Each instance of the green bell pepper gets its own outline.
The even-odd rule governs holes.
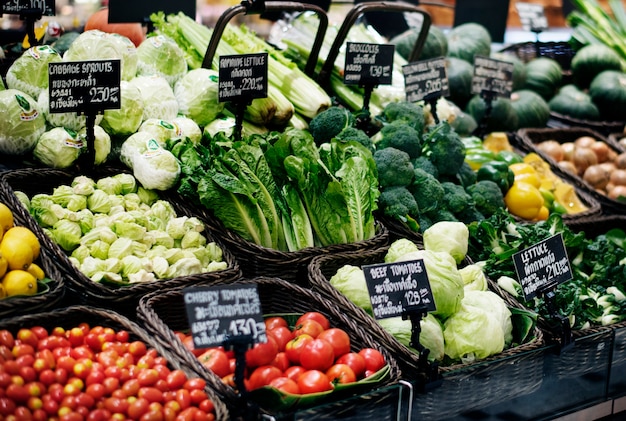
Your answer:
[[[505,195],[514,182],[515,175],[506,162],[498,161],[491,161],[482,165],[477,172],[477,180],[489,180],[495,182],[500,188],[504,196]]]

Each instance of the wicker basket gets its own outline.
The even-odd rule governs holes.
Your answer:
[[[606,136],[614,132],[618,132],[623,130],[626,122],[614,121],[598,121],[574,118],[566,115],[554,112],[551,112],[547,125],[550,128],[584,128],[596,131]]]
[[[390,367],[389,376],[376,385],[379,387],[390,385],[400,379],[400,371],[394,355],[386,349],[381,347],[374,337],[358,323],[350,312],[345,312],[315,292],[278,278],[264,277],[258,277],[250,279],[241,279],[231,284],[257,284],[262,308],[264,314],[302,314],[308,311],[319,311],[328,317],[331,325],[345,330],[350,336],[352,350],[368,347],[380,349]],[[175,331],[186,331],[189,327],[184,306],[182,288],[177,288],[147,295],[140,300],[138,311],[139,319],[156,340],[168,347],[190,366],[216,390],[227,404],[241,407],[240,399],[233,389],[223,383],[221,379],[203,366],[193,354],[189,352],[175,334]],[[271,408],[265,408],[261,405],[262,410],[271,412]],[[333,400],[334,394],[329,394],[328,399]]]
[[[21,204],[15,195],[14,191],[22,191],[30,197],[39,193],[51,194],[55,187],[69,184],[77,174],[62,170],[46,169],[25,169],[6,172],[1,175],[0,193],[13,209],[19,209],[17,213],[27,226],[37,234],[46,248],[51,251],[52,256],[66,280],[68,286],[83,304],[99,305],[99,303],[106,302],[108,306],[128,316],[134,315],[139,298],[146,293],[165,288],[204,282],[217,281],[221,279],[235,279],[240,276],[240,271],[234,256],[207,230],[203,233],[209,241],[216,241],[223,251],[223,259],[229,264],[226,270],[134,284],[120,287],[103,283],[93,282],[73,265],[64,250],[54,242]],[[172,204],[178,215],[194,216],[195,214],[186,207],[183,200],[166,192],[160,192],[160,197]],[[103,168],[91,175],[95,179],[124,172],[116,168]]]
[[[81,323],[85,322],[92,326],[110,327],[116,330],[125,330],[129,332],[131,340],[140,340],[150,347],[156,349],[159,354],[166,358],[171,368],[183,370],[189,378],[198,377],[195,373],[177,359],[174,354],[170,353],[167,347],[163,347],[146,331],[137,324],[122,315],[107,309],[89,306],[78,305],[44,312],[3,319],[0,320],[0,329],[10,330],[14,335],[21,328],[33,326],[41,326],[49,330],[59,326],[67,330]],[[217,420],[224,420],[229,419],[229,414],[226,406],[213,389],[207,386],[204,390],[215,405],[215,415]]]
[[[420,413],[430,419],[439,416],[443,418],[469,410],[481,408],[517,396],[529,393],[539,388],[542,382],[543,362],[541,355],[544,343],[542,331],[534,329],[535,340],[506,350],[479,362],[468,364],[456,364],[439,368],[443,378],[442,386],[419,398]],[[395,356],[405,379],[412,379],[420,375],[418,355],[387,332],[369,315],[363,310],[355,305],[330,284],[329,280],[341,266],[348,264],[358,266],[382,263],[389,247],[382,247],[376,250],[321,256],[314,258],[309,266],[309,277],[312,288],[326,298],[336,303],[338,307],[355,314],[358,319],[358,323]],[[509,379],[517,379],[513,384]],[[496,285],[489,285],[494,288],[499,289]],[[498,368],[506,366],[505,371]],[[521,308],[519,303],[514,306]]]
[[[625,138],[626,138],[626,134],[623,130],[618,132],[613,132],[608,134],[608,140],[614,145],[622,152],[626,151],[626,143],[622,143],[621,140]]]
[[[232,230],[225,228],[223,224],[207,210],[199,207],[199,212],[203,212],[210,228],[234,254],[241,268],[243,275],[248,278],[259,276],[275,277],[294,282],[302,286],[306,286],[307,276],[307,265],[316,255],[333,254],[348,251],[373,249],[388,244],[389,234],[385,226],[378,222],[376,224],[376,235],[370,239],[355,243],[333,245],[325,247],[311,247],[292,252],[282,251],[260,246],[243,238]]]
[[[603,212],[610,213],[623,213],[626,209],[626,204],[609,198],[595,190],[590,184],[584,181],[581,177],[562,170],[561,171],[556,162],[550,157],[538,149],[536,145],[541,142],[547,140],[554,140],[560,143],[572,142],[582,136],[590,136],[596,139],[605,142],[614,152],[621,153],[621,148],[609,139],[596,131],[584,128],[575,128],[555,129],[547,128],[545,129],[519,129],[518,134],[528,146],[545,160],[550,163],[554,173],[558,175],[562,178],[571,182],[577,189],[577,191],[584,192],[600,204]]]

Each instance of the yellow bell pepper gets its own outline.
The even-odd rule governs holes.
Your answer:
[[[544,206],[544,198],[538,188],[526,182],[520,182],[516,180],[507,193],[504,198],[505,203],[509,212],[514,215],[527,220],[532,220],[538,217]]]

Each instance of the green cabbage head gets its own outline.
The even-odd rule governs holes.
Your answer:
[[[468,251],[469,231],[465,223],[454,221],[440,221],[431,226],[424,231],[423,236],[424,248],[429,250],[449,253],[455,260],[457,264],[461,263],[465,257]]]
[[[138,63],[137,70],[137,75],[159,75],[166,79],[172,88],[178,80],[187,72],[187,64],[183,51],[174,40],[164,35],[157,35],[145,39],[137,48]]]
[[[139,89],[142,97],[144,107],[142,120],[146,120],[152,118],[168,121],[172,120],[178,115],[179,109],[179,105],[172,89],[168,82],[163,77],[156,75],[150,76],[137,76],[130,81],[131,84]]]
[[[179,110],[181,114],[195,121],[200,127],[204,127],[216,118],[224,108],[225,103],[219,101],[218,92],[218,84],[219,76],[217,71],[203,68],[199,68],[187,72],[176,84],[174,88],[174,93],[179,105]]]
[[[21,155],[32,150],[36,144],[39,138],[46,130],[44,116],[39,110],[36,102],[31,96],[21,91],[13,89],[8,89],[0,92],[0,152],[9,155]]]
[[[81,154],[82,150],[85,145],[83,141],[74,130],[68,129],[61,127],[55,127],[42,134],[33,151],[34,158],[46,166],[53,168],[63,169],[72,166]]]
[[[420,328],[419,343],[429,350],[428,357],[428,361],[442,361],[444,356],[444,344],[443,327],[437,318],[433,315],[429,313],[420,321]],[[402,344],[410,348],[412,324],[410,320],[403,320],[401,316],[378,320],[378,322],[387,332],[391,334]]]
[[[61,55],[51,47],[47,45],[42,45],[29,48],[20,55],[7,70],[6,77],[7,88],[16,89],[28,94],[33,98],[37,98],[40,92],[48,88],[48,64],[51,62],[58,62],[62,61]]]
[[[120,97],[121,107],[118,109],[105,110],[102,117],[101,125],[109,134],[114,135],[125,136],[130,135],[137,131],[143,120],[144,106],[143,99],[141,92],[137,86],[133,85],[126,81],[120,81]]]
[[[369,314],[373,316],[373,311],[369,293],[364,274],[360,267],[349,265],[345,265],[340,268],[337,271],[329,280],[330,284],[342,294],[356,305],[364,310]]]

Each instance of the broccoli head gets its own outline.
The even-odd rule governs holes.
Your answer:
[[[467,225],[468,225],[474,222],[485,220],[485,216],[473,205],[469,205],[464,210],[454,216],[459,220]]]
[[[466,162],[464,161],[456,175],[457,178],[461,184],[465,187],[472,185],[477,182],[477,174],[475,170],[471,168],[471,166]]]
[[[442,202],[445,208],[455,215],[462,212],[467,207],[474,204],[472,197],[469,195],[461,185],[450,182],[442,182],[441,185],[444,191],[444,194]]]
[[[332,106],[313,117],[309,123],[309,131],[313,136],[315,141],[318,145],[329,141],[340,133],[344,128],[353,126],[355,122],[355,119],[351,111],[343,107],[337,106]]]
[[[405,222],[409,219],[415,218],[419,213],[419,208],[413,196],[406,187],[399,186],[388,188],[382,191],[379,197],[379,205],[385,215],[398,220]]]
[[[437,169],[429,158],[425,156],[419,156],[412,161],[413,165],[415,169],[421,169],[432,175],[437,179],[439,175]]]
[[[450,211],[444,208],[440,208],[433,211],[427,213],[426,215],[430,220],[432,224],[442,221],[448,221],[457,222],[458,218]]]
[[[418,217],[417,221],[419,225],[419,232],[423,234],[423,232],[431,226],[432,226],[434,222],[433,222],[431,218],[424,213],[420,213]]]
[[[408,153],[392,147],[382,149],[376,150],[373,156],[377,168],[379,185],[384,188],[392,186],[406,186],[410,185],[413,179],[414,170],[409,157]]]
[[[505,209],[505,204],[502,192],[498,184],[490,180],[481,180],[465,188],[466,190],[473,200],[478,211],[485,216],[488,217],[496,213],[497,209]]]
[[[393,147],[401,150],[409,154],[410,158],[416,158],[420,156],[422,148],[421,134],[406,122],[400,122],[398,121],[384,126],[376,136],[378,140],[376,144],[377,148]]]
[[[451,127],[447,121],[442,121],[431,128],[424,140],[423,152],[433,163],[438,170],[440,175],[455,175],[459,171],[465,160],[465,147],[459,136]]]
[[[414,176],[413,181],[409,187],[409,190],[413,195],[421,212],[428,212],[438,208],[444,196],[444,189],[440,182],[433,176],[424,170],[419,168],[414,169]]]
[[[388,123],[397,122],[403,122],[411,126],[420,133],[423,132],[425,125],[425,113],[423,107],[414,103],[406,101],[400,101],[396,102],[391,102],[385,106],[381,114],[382,120]]]
[[[362,130],[358,128],[354,127],[345,127],[340,133],[336,135],[336,139],[343,142],[355,141],[361,144],[367,148],[368,148],[373,154],[375,150],[373,142],[371,138]]]

